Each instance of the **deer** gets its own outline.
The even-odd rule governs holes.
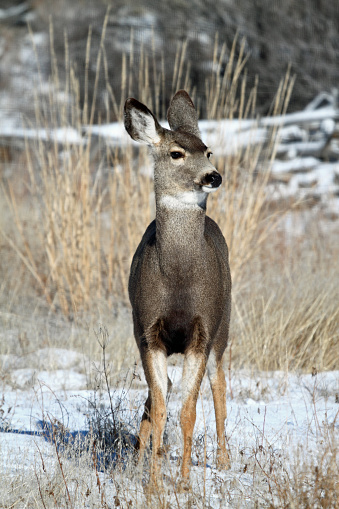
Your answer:
[[[134,333],[148,387],[148,395],[145,405],[136,446],[140,463],[152,435],[150,482],[157,483],[160,473],[160,461],[164,451],[163,436],[167,417],[166,398],[172,384],[167,374],[167,358],[173,354],[183,354],[182,403],[180,422],[183,439],[183,449],[181,471],[181,483],[189,483],[193,434],[196,418],[196,406],[202,380],[207,369],[212,392],[215,414],[217,441],[216,463],[219,469],[227,469],[230,465],[225,436],[226,404],[226,383],[222,360],[228,341],[231,306],[231,279],[227,244],[217,223],[205,214],[208,195],[218,190],[223,179],[210,160],[212,151],[202,142],[198,124],[198,116],[192,100],[186,91],[180,89],[172,98],[167,114],[170,130],[162,127],[154,115],[144,104],[133,98],[126,99],[124,110],[124,121],[125,129],[133,140],[147,144],[150,148],[154,164],[154,185],[156,208],[155,218],[146,230],[132,260],[128,288],[132,310]]]

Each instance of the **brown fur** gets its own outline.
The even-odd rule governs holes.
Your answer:
[[[222,180],[208,159],[208,149],[201,140],[194,105],[185,91],[179,91],[172,100],[168,113],[168,118],[172,131],[162,128],[147,107],[133,99],[127,99],[125,107],[125,127],[134,139],[148,143],[151,147],[154,160],[154,173],[156,204],[156,218],[148,227],[135,253],[130,270],[129,292],[133,313],[135,339],[138,345],[149,390],[139,436],[140,458],[153,431],[152,479],[157,480],[159,471],[158,460],[166,418],[165,397],[166,357],[174,353],[185,354],[183,385],[185,396],[181,417],[184,445],[182,476],[188,480],[193,431],[196,415],[196,403],[200,386],[211,351],[214,364],[210,367],[210,378],[215,408],[218,443],[217,464],[225,469],[229,463],[226,447],[224,424],[226,417],[226,384],[222,364],[222,356],[227,345],[231,306],[231,279],[229,270],[227,245],[217,224],[206,215],[207,192],[203,189],[213,176],[219,179],[216,187]],[[172,151],[179,151],[181,155],[178,159],[172,158]]]

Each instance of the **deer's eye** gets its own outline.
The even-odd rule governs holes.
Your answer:
[[[170,154],[172,159],[179,159],[184,157],[184,154],[182,152],[176,151],[172,151]]]
[[[209,159],[213,153],[212,152],[208,152],[207,155],[208,160]]]

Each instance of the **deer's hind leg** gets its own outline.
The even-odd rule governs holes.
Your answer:
[[[227,416],[226,401],[226,385],[225,374],[222,365],[222,357],[218,356],[212,348],[207,365],[208,374],[211,386],[215,411],[217,438],[217,468],[222,469],[228,469],[230,466],[229,456],[226,448],[225,429],[225,421]]]

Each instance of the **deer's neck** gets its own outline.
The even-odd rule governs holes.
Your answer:
[[[157,201],[156,214],[156,241],[160,264],[163,272],[168,275],[175,274],[176,278],[180,277],[184,279],[192,275],[192,271],[200,270],[201,263],[205,258],[204,254],[205,246],[205,239],[204,235],[206,214],[205,209],[197,205],[185,204],[188,206],[176,206],[175,202],[171,202],[171,200],[162,199]]]

